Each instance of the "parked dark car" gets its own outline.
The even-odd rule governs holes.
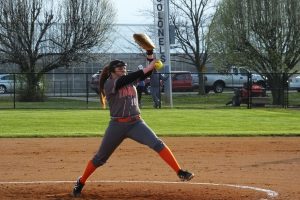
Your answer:
[[[90,83],[90,88],[98,94],[99,94],[99,78],[101,71],[100,69],[98,72],[92,75]],[[128,71],[129,73],[131,72],[129,71]]]
[[[101,71],[100,71],[97,73],[92,75],[90,84],[90,88],[98,94],[99,94],[99,78]]]

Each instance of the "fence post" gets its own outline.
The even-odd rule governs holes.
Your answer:
[[[283,106],[284,108],[288,108],[288,89],[289,91],[288,87],[289,89],[288,85],[288,81],[286,73],[283,73]]]
[[[161,108],[161,80],[160,76],[161,78],[161,73],[159,73],[158,83],[159,87],[158,86],[159,90],[158,94],[159,96],[159,105],[158,106],[160,110]],[[165,81],[163,80],[162,80],[163,82]],[[158,73],[157,71],[156,73]],[[164,89],[165,90],[165,86]],[[167,91],[163,91],[165,92]]]
[[[66,76],[67,82],[66,80],[67,86],[66,86],[67,88],[66,91],[67,89],[66,94],[67,92],[66,96],[69,97],[69,74],[65,74]]]
[[[59,81],[60,89],[60,97],[62,97],[62,85],[61,81]]]
[[[13,108],[16,109],[16,75],[15,72],[13,76],[14,78],[14,88],[13,99],[14,103]]]
[[[56,94],[56,81],[53,81],[53,95],[55,98]]]
[[[249,72],[248,71],[247,78],[247,88],[248,92],[246,93],[248,93],[248,97],[247,108],[250,109],[252,108],[252,100],[251,95],[252,79],[252,74]]]
[[[89,95],[89,84],[88,77],[88,73],[85,73],[86,77],[86,108],[88,109]]]

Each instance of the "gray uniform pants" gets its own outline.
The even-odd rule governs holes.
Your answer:
[[[153,107],[155,108],[159,108],[160,106],[160,89],[159,85],[158,87],[152,87],[151,85],[150,91],[151,89],[151,94],[153,102]]]
[[[142,119],[132,122],[118,122],[111,120],[102,140],[102,142],[98,151],[95,155],[92,160],[94,165],[98,167],[104,164],[109,158],[114,151],[121,143],[125,138],[129,138],[134,140],[142,144],[146,145],[155,151],[160,152],[164,148],[164,144],[147,125]]]

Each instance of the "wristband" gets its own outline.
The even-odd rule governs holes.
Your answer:
[[[152,62],[154,59],[155,58],[147,58],[147,61]]]
[[[148,55],[153,55],[153,49],[151,50],[147,50],[146,53]]]

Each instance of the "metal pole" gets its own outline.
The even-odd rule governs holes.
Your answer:
[[[170,48],[169,29],[169,0],[164,0],[164,36],[165,48],[165,60],[164,64],[165,64],[164,70],[169,76],[167,80],[166,81],[165,93],[166,97],[166,101],[172,109],[173,105],[172,92],[171,68],[170,53]]]
[[[154,3],[154,12],[155,20],[154,18],[156,34],[156,39],[155,39],[157,47],[156,50],[157,50],[156,54],[159,55],[159,59],[163,62],[165,67],[164,68],[163,72],[169,75],[169,77],[164,81],[165,103],[171,107],[173,107],[172,92],[172,85],[170,73],[171,72],[170,55],[170,51],[169,30],[169,0],[155,0]]]

